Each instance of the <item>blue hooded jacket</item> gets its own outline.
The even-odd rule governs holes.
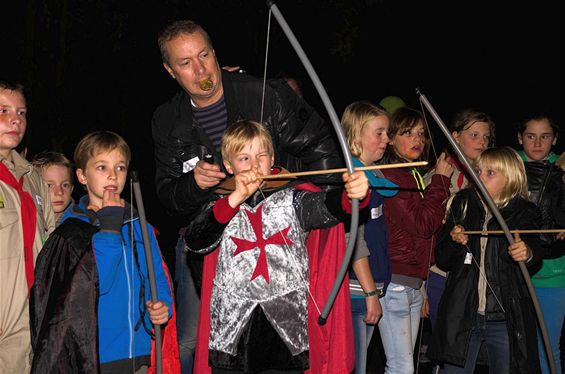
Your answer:
[[[99,358],[101,364],[121,360],[150,355],[151,347],[151,337],[146,330],[151,331],[152,327],[148,312],[144,313],[143,319],[139,318],[146,309],[145,302],[151,300],[150,286],[140,220],[135,210],[130,218],[131,206],[126,204],[121,233],[108,231],[98,231],[91,237],[99,278],[98,319],[99,341]],[[157,292],[157,299],[166,303],[169,309],[169,317],[172,313],[172,298],[164,264],[152,226],[148,224],[148,230],[153,261]],[[84,196],[77,205],[66,211],[62,219],[76,218],[96,226],[100,224],[94,213],[85,209],[88,205],[88,196]],[[134,245],[130,242],[133,234]]]

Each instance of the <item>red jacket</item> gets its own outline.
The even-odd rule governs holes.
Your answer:
[[[442,227],[445,214],[445,204],[449,196],[450,178],[440,175],[434,175],[431,182],[426,188],[422,196],[417,186],[416,180],[408,168],[383,169],[384,177],[401,187],[398,194],[389,198],[385,198],[385,217],[388,234],[388,247],[391,263],[392,274],[404,275],[426,279],[429,267],[435,262],[432,250],[435,246],[435,235]]]

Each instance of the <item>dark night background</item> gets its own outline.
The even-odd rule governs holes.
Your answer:
[[[398,95],[411,105],[419,106],[414,88],[420,87],[445,123],[449,123],[454,113],[466,107],[477,107],[492,115],[497,127],[497,144],[515,146],[513,128],[528,112],[544,110],[565,128],[565,114],[561,109],[563,73],[563,25],[557,2],[543,1],[498,5],[493,1],[318,0],[277,1],[279,8],[305,50],[334,104],[339,118],[347,103],[362,99],[377,102],[386,95]],[[147,217],[161,232],[160,239],[164,252],[170,255],[182,220],[168,217],[156,199],[153,183],[154,164],[150,125],[153,110],[179,88],[162,67],[156,40],[157,31],[167,22],[174,19],[189,18],[198,21],[211,35],[221,65],[238,65],[257,77],[263,74],[268,15],[265,1],[214,0],[196,1],[25,0],[3,5],[0,64],[0,79],[20,81],[26,86],[29,114],[27,140],[30,155],[49,149],[64,151],[71,159],[74,147],[82,135],[93,129],[111,129],[124,136],[133,149],[133,166],[140,171]],[[326,114],[305,71],[273,16],[271,24],[268,70],[269,77],[284,71],[302,80],[307,101]],[[428,119],[439,145],[445,144],[429,114]]]

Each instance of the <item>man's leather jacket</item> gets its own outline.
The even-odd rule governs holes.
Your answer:
[[[228,125],[238,120],[247,119],[263,122],[270,131],[275,147],[275,163],[291,171],[311,170],[342,167],[344,164],[330,125],[311,107],[303,100],[296,95],[283,79],[269,80],[266,85],[263,115],[261,116],[263,81],[247,75],[222,72],[222,79],[228,116]],[[190,96],[182,90],[168,101],[157,108],[153,116],[152,131],[156,164],[156,183],[157,195],[170,214],[182,214],[190,217],[197,213],[200,207],[210,199],[214,189],[202,190],[196,185],[191,165],[208,154],[213,154],[215,162],[222,166],[220,154],[214,148],[204,131],[194,123]],[[337,181],[336,175],[309,180],[318,184],[329,184]]]

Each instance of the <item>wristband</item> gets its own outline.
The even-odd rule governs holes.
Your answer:
[[[125,211],[124,207],[118,206],[108,206],[98,210],[97,214],[100,224],[100,229],[104,231],[113,231],[120,232],[121,227],[123,223],[124,211]]]
[[[365,298],[368,297],[374,296],[378,296],[380,298],[382,297],[383,293],[381,289],[375,289],[375,290],[368,292],[363,292]]]

